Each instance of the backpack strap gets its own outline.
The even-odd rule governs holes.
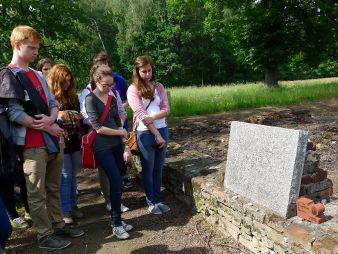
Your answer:
[[[48,116],[49,116],[49,112],[48,107],[38,92],[35,88],[31,80],[24,74],[20,68],[12,67],[8,68],[10,69],[16,78],[22,89],[27,92],[30,100],[29,99],[29,104],[31,104],[35,110],[36,111],[35,113],[37,114],[42,113]],[[26,103],[28,103],[27,100]]]

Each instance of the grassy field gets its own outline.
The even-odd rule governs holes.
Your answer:
[[[262,83],[238,84],[219,86],[188,87],[180,88],[172,88],[168,89],[170,95],[171,117],[198,115],[227,111],[238,109],[250,108],[275,105],[286,105],[295,104],[306,101],[312,101],[332,97],[338,97],[338,78],[327,78],[321,79],[280,82],[280,86],[274,89],[268,88]]]

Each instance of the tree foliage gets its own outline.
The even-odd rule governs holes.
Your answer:
[[[337,50],[338,4],[336,0],[311,0],[307,1],[295,0],[249,0],[241,1],[230,0],[226,1],[222,1],[223,9],[227,10],[225,18],[232,35],[232,41],[235,46],[237,55],[242,60],[248,63],[255,69],[264,69],[266,73],[266,82],[271,86],[277,85],[277,69],[282,65],[289,62],[295,55],[301,54],[304,62],[311,64],[317,64],[321,61],[329,57],[337,54]]]
[[[2,53],[0,57],[0,61],[2,65],[8,64],[10,62],[12,51],[9,40],[11,30],[18,25],[29,25],[37,29],[43,37],[43,42],[39,54],[39,59],[46,57],[50,58],[57,63],[64,63],[70,66],[81,86],[88,80],[88,74],[92,59],[95,53],[102,49],[102,45],[99,39],[94,20],[99,24],[103,40],[107,42],[108,40],[115,41],[111,37],[112,34],[116,34],[116,30],[112,23],[112,14],[106,9],[106,5],[100,1],[90,1],[60,0],[56,1],[46,0],[19,0],[15,1],[5,0],[0,4],[0,23],[2,26],[0,36],[0,42]],[[109,42],[107,45],[107,51],[112,54],[116,52],[116,44]]]
[[[310,78],[337,75],[337,10],[338,6],[335,0],[245,0],[241,1],[229,0],[126,0],[60,0],[56,1],[46,0],[3,0],[0,4],[0,44],[1,48],[0,65],[8,64],[12,54],[9,39],[11,31],[16,25],[25,24],[35,27],[43,36],[43,44],[38,58],[48,57],[57,63],[64,63],[71,67],[80,88],[86,83],[93,56],[104,48],[112,59],[115,69],[129,81],[135,57],[142,54],[148,54],[154,59],[156,67],[156,78],[168,86],[198,85],[261,80],[266,72],[267,81],[276,84],[278,70],[282,79]]]

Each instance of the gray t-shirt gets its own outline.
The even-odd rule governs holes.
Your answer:
[[[100,118],[104,111],[105,105],[94,93],[91,93],[85,97],[85,106],[88,116],[93,128],[97,129],[102,126],[114,129],[118,129],[121,125],[121,121],[118,114],[117,100],[113,97],[107,116],[101,126],[100,122]],[[107,135],[97,134],[94,140],[93,144],[93,148],[94,152],[102,151],[112,148],[124,147],[120,136],[113,136]]]

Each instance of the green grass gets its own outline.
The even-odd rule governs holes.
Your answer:
[[[168,89],[170,95],[171,117],[198,115],[228,111],[239,109],[278,105],[289,105],[307,101],[312,101],[332,97],[338,97],[338,78],[320,79],[296,81],[290,81],[280,82],[280,87],[272,89],[267,87],[262,83],[242,84],[218,86],[189,87],[179,88],[172,88]]]

